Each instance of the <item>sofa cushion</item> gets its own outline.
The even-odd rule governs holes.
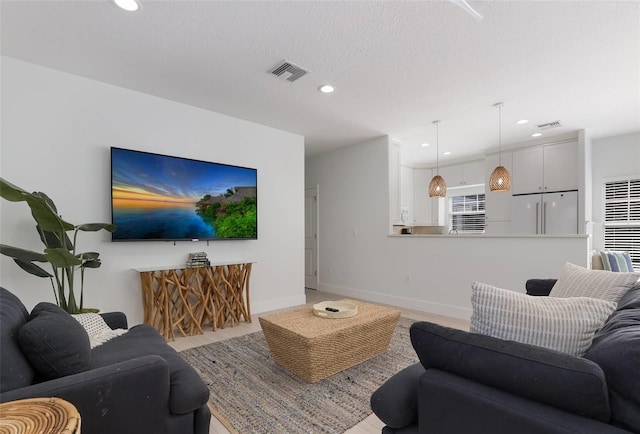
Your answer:
[[[462,377],[586,417],[608,422],[610,415],[607,385],[601,367],[589,360],[571,356],[552,350],[453,329],[426,322],[415,322],[410,329],[411,341],[422,364],[427,370],[433,368],[449,372]]]
[[[169,403],[171,412],[175,414],[182,414],[191,412],[206,404],[209,396],[209,391],[197,372],[172,348],[168,345],[153,327],[145,324],[131,327],[127,333],[117,337],[92,350],[92,369],[148,355],[158,355],[165,359],[169,367],[170,381],[170,392]]]
[[[583,357],[596,362],[603,370],[609,388],[612,423],[632,431],[640,431],[640,374],[640,285],[636,285],[621,299],[619,307],[612,315],[605,326],[596,334],[592,345]]]
[[[473,311],[470,331],[507,340],[512,340],[564,352],[576,356],[582,355],[591,344],[594,334],[605,322],[616,307],[615,303],[588,297],[565,298],[535,297],[509,290],[494,287],[490,285],[474,282],[472,286],[472,301]]]
[[[604,270],[616,272],[633,272],[634,270],[632,263],[631,258],[629,253],[624,251],[604,251],[600,253],[603,266]]]
[[[33,384],[35,377],[35,372],[24,355],[18,343],[18,334],[20,329],[27,321],[28,317],[28,313],[24,306],[18,298],[9,291],[0,287],[0,393],[6,392]]]
[[[549,295],[551,297],[588,297],[597,298],[610,301],[617,303],[624,294],[635,285],[640,277],[640,274],[632,273],[624,273],[601,270],[590,270],[571,263],[567,262],[559,276],[557,281]]]
[[[88,335],[82,326],[60,307],[51,303],[42,302],[36,305],[32,311],[28,321],[19,331],[18,340],[23,352],[41,379],[48,380],[82,372],[89,369],[91,355]]]

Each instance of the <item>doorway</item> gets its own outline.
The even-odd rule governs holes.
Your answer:
[[[318,285],[318,186],[305,189],[305,288],[317,289]]]

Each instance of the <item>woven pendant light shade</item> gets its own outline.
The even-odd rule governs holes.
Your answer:
[[[489,181],[490,191],[495,192],[506,192],[510,190],[511,186],[511,178],[510,174],[507,169],[503,166],[499,166],[494,169],[491,175]]]
[[[429,186],[429,197],[436,198],[444,198],[446,195],[446,184],[444,179],[440,175],[436,175],[431,179]]]
[[[511,186],[511,176],[507,169],[501,164],[501,144],[502,140],[501,115],[501,111],[503,103],[495,103],[494,107],[498,108],[499,118],[499,150],[498,154],[499,158],[499,164],[492,173],[489,180],[490,192],[506,192],[510,190]]]

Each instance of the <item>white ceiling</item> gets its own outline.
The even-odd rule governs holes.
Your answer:
[[[469,2],[485,15],[480,22],[450,1],[170,1],[142,0],[142,10],[131,14],[118,9],[109,1],[1,1],[2,54],[303,135],[307,157],[386,134],[402,144],[404,164],[434,165],[436,147],[420,148],[422,142],[436,143],[434,120],[440,120],[440,152],[451,151],[453,155],[440,158],[440,163],[473,158],[498,147],[498,113],[492,104],[503,101],[503,147],[531,140],[536,124],[560,120],[563,127],[545,132],[545,138],[586,128],[596,138],[640,131],[640,1],[503,1]],[[283,58],[311,72],[293,83],[277,79],[267,72]],[[331,95],[319,94],[317,88],[327,82],[338,89]],[[514,123],[521,117],[531,121],[523,127]]]

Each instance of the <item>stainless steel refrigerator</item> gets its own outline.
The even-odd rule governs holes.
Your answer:
[[[514,195],[512,199],[512,212],[511,229],[512,234],[544,234],[555,235],[578,234],[578,191],[567,191],[567,192],[536,194]]]

